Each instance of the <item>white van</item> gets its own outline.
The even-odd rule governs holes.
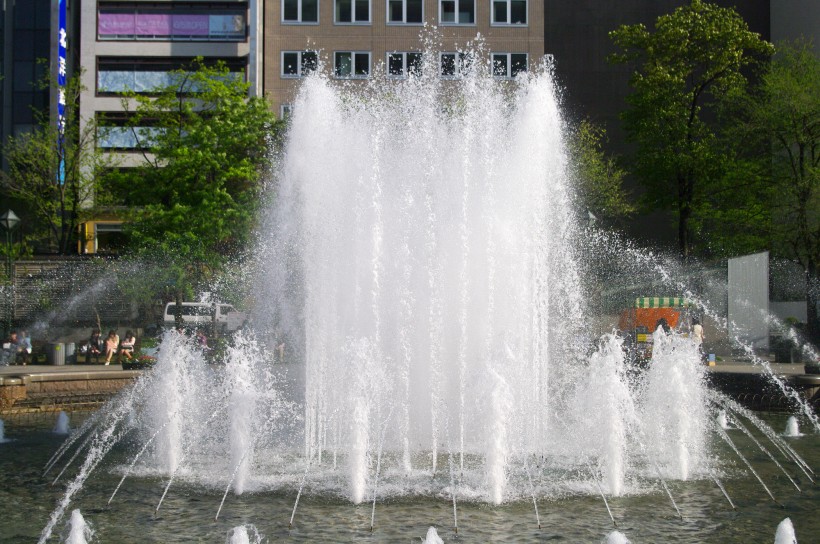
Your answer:
[[[243,325],[247,317],[246,313],[238,311],[230,304],[218,303],[182,302],[181,313],[182,320],[185,325],[196,325],[209,326],[212,321],[212,311],[216,310],[216,323],[219,328],[230,332],[235,331]],[[176,302],[170,302],[165,305],[163,322],[167,325],[175,324]]]

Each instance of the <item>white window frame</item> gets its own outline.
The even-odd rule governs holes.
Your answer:
[[[406,79],[409,77],[410,73],[408,69],[408,55],[411,54],[419,55],[419,61],[421,62],[423,53],[418,51],[387,51],[385,57],[385,72],[388,78],[395,79]],[[398,75],[390,73],[390,57],[393,55],[402,55],[402,74]],[[422,67],[419,63],[419,69]],[[421,74],[413,74],[417,76]]]
[[[529,53],[523,53],[497,52],[491,52],[490,57],[490,72],[493,77],[500,79],[514,79],[516,75],[512,75],[512,55],[525,55],[525,72],[529,71]],[[495,56],[506,55],[507,65],[507,75],[496,75],[495,70]]]
[[[439,21],[442,26],[475,26],[477,18],[477,6],[478,0],[438,0],[438,15]],[[462,23],[458,21],[459,8],[461,2],[473,2],[473,14],[474,20],[470,23]],[[442,16],[443,11],[442,6],[443,1],[453,1],[455,4],[455,13],[456,21],[452,22],[444,22]]]
[[[333,74],[335,79],[369,79],[372,74],[372,65],[371,58],[372,56],[370,51],[361,51],[342,50],[333,52]],[[351,55],[351,75],[343,76],[338,74],[337,61],[337,55],[347,53]],[[359,75],[355,75],[356,57],[360,55],[367,55],[368,61],[368,72],[366,76]]]
[[[386,9],[385,20],[387,25],[422,26],[425,20],[425,2],[422,0],[421,5],[422,10],[420,22],[407,22],[407,0],[385,0],[385,5]],[[402,5],[402,21],[390,21],[390,5],[391,1],[401,1]]]
[[[338,21],[338,4],[339,0],[333,0],[333,8],[334,12],[333,19],[335,25],[370,25],[372,20],[373,5],[373,0],[367,0],[368,6],[368,15],[366,21],[361,21],[355,20],[355,4],[357,0],[351,0],[351,21]]]
[[[529,22],[529,10],[530,0],[524,0],[526,4],[525,12],[526,20],[524,23],[516,23],[508,22],[511,20],[512,6],[512,0],[490,0],[490,22],[491,26],[523,27],[527,27]],[[494,5],[497,3],[507,3],[507,22],[498,22],[494,21],[495,13]]]
[[[438,74],[441,79],[452,80],[460,79],[462,76],[462,69],[464,65],[464,61],[469,57],[466,54],[461,52],[446,51],[439,53]],[[455,75],[444,75],[442,70],[443,66],[443,57],[446,55],[455,55]]]
[[[280,104],[279,111],[279,120],[285,120],[292,114],[293,110],[293,106],[289,102],[284,104]]]
[[[285,9],[284,4],[286,0],[280,0],[280,22],[284,25],[318,25],[320,22],[321,4],[321,0],[316,0],[317,5],[316,10],[316,21],[303,21],[303,9],[302,5],[304,0],[297,0],[298,4],[298,11],[299,13],[298,20],[289,20],[285,19]]]
[[[318,69],[318,51],[306,50],[304,51],[281,51],[280,60],[280,77],[283,79],[298,79],[306,76],[307,74],[303,73],[303,55],[306,53],[313,53],[316,57],[316,64]],[[297,74],[287,74],[284,72],[285,68],[285,62],[284,58],[286,54],[292,54],[297,53]]]

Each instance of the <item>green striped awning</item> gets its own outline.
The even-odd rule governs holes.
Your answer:
[[[660,308],[683,307],[689,307],[692,305],[690,301],[682,297],[639,297],[635,299],[635,308]]]

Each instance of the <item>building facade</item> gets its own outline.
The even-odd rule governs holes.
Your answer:
[[[379,72],[388,77],[404,78],[417,69],[423,49],[423,34],[434,26],[439,34],[438,60],[441,77],[457,77],[460,50],[481,35],[494,73],[499,78],[512,78],[520,71],[530,69],[540,63],[544,54],[544,23],[543,2],[536,0],[266,0],[264,19],[264,90],[281,116],[287,112],[300,78],[320,63],[335,78],[342,80],[371,78]]]
[[[258,40],[262,9],[261,0],[128,1],[122,0],[83,0],[79,12],[79,35],[72,42],[79,50],[79,62],[83,69],[83,85],[86,89],[81,98],[80,115],[85,126],[92,120],[104,121],[106,126],[97,128],[96,139],[97,148],[116,155],[121,167],[133,167],[143,160],[141,145],[134,132],[124,126],[128,114],[120,96],[125,91],[149,94],[152,88],[170,84],[169,72],[187,68],[195,58],[201,57],[207,62],[223,61],[229,69],[252,83],[251,93],[261,95],[261,44]],[[80,253],[95,253],[115,250],[122,223],[115,210],[102,210],[99,219],[82,224]]]

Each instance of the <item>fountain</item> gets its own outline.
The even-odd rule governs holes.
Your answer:
[[[68,535],[64,540],[65,544],[86,544],[92,540],[94,533],[93,529],[87,523],[79,509],[72,510],[72,512],[68,526]]]
[[[775,544],[797,544],[797,540],[793,524],[789,518],[786,518],[778,525],[775,536]]]
[[[790,416],[787,422],[785,431],[783,436],[790,437],[798,437],[802,436],[799,429],[799,424],[797,418],[794,416]]]
[[[64,411],[60,411],[53,431],[55,434],[66,435],[70,432],[69,422],[69,418],[68,414]]]
[[[585,234],[574,218],[575,197],[567,178],[564,127],[549,66],[513,81],[494,81],[485,65],[468,51],[460,81],[441,81],[428,57],[420,77],[399,82],[376,79],[363,88],[338,86],[319,75],[307,78],[295,103],[273,206],[265,218],[255,264],[257,283],[252,327],[235,336],[222,361],[211,365],[191,339],[172,330],[163,336],[156,367],[69,438],[86,456],[39,537],[44,544],[67,508],[91,483],[90,474],[110,455],[118,483],[107,506],[127,518],[116,490],[161,484],[149,501],[159,524],[170,523],[182,505],[174,490],[181,487],[208,509],[208,524],[231,523],[230,543],[252,539],[236,509],[254,509],[252,497],[269,497],[280,509],[289,531],[270,538],[306,536],[348,507],[359,526],[375,531],[391,522],[390,505],[435,502],[449,519],[421,519],[402,535],[442,542],[433,524],[458,531],[483,508],[487,517],[512,509],[535,530],[564,523],[558,502],[578,499],[584,511],[608,512],[607,529],[576,530],[574,539],[628,542],[626,535],[612,529],[628,503],[650,496],[646,524],[663,503],[669,525],[706,515],[693,498],[711,494],[735,507],[719,478],[734,479],[746,466],[728,459],[750,441],[735,432],[741,423],[762,449],[771,447],[809,480],[813,474],[808,463],[762,422],[706,387],[705,372],[695,345],[681,334],[656,331],[653,358],[646,373],[632,374],[617,334],[593,335],[588,316]],[[72,463],[68,445],[48,466]],[[287,361],[274,363],[274,346],[287,345]],[[773,495],[758,472],[752,488]],[[318,504],[331,504],[322,514],[301,514]]]

